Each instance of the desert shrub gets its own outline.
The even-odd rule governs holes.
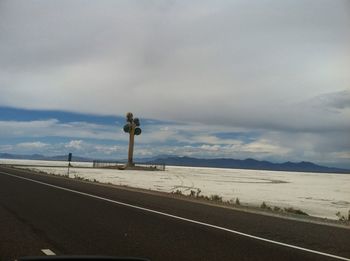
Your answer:
[[[336,214],[336,215],[340,221],[345,221],[346,220],[345,216],[341,215],[342,214],[338,211]]]
[[[196,191],[192,190],[191,189],[189,196],[191,197],[195,197],[196,193]]]
[[[182,195],[182,191],[177,189],[177,190],[172,192],[172,194],[181,195]]]
[[[270,210],[272,210],[270,206],[269,206],[263,201],[260,207],[260,208]]]
[[[74,179],[80,180],[83,181],[92,181],[87,178],[84,178],[75,174],[74,175]]]
[[[309,215],[305,212],[299,209],[295,209],[291,207],[287,208],[284,208],[284,211],[290,213],[301,215],[305,215],[307,216]]]
[[[200,197],[199,196],[201,192],[202,191],[198,188],[197,187],[196,197]]]
[[[235,204],[235,200],[233,199],[229,199],[231,200],[226,201],[227,204],[234,205]]]
[[[197,198],[206,200],[210,200],[211,199],[207,196],[200,195],[200,196],[197,197]]]
[[[236,206],[237,205],[241,205],[239,198],[237,197],[235,201]]]
[[[276,211],[282,211],[282,209],[280,207],[276,206],[274,206],[273,210]]]
[[[220,195],[214,194],[210,196],[210,200],[215,201],[223,202],[222,201],[222,197],[218,196]]]

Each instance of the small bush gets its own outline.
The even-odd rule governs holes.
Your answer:
[[[234,205],[235,204],[235,200],[233,199],[231,199],[227,201],[227,204]]]
[[[278,206],[274,206],[273,210],[275,211],[279,211],[278,212],[283,210],[279,207]]]
[[[182,191],[177,189],[177,190],[172,192],[172,194],[181,195],[182,195]]]
[[[305,215],[308,216],[308,214],[299,209],[295,209],[291,207],[287,208],[284,208],[284,211],[290,213],[301,215]]]
[[[222,197],[218,196],[220,195],[215,194],[210,196],[210,200],[215,201],[223,202],[222,201]]]
[[[74,180],[75,179],[83,181],[92,181],[86,178],[81,177],[75,174],[74,176]]]
[[[268,206],[263,200],[263,202],[260,207],[260,208],[270,210],[272,210],[270,206]]]
[[[228,204],[233,205],[241,205],[239,198],[238,197],[235,199],[233,198],[225,202]]]
[[[201,192],[201,191],[198,187],[196,194],[197,199],[198,198]]]
[[[341,215],[342,214],[338,211],[336,214],[336,215],[340,221],[345,221],[346,220],[345,216]]]
[[[235,201],[236,206],[237,205],[241,205],[239,198],[237,197]]]
[[[198,199],[209,200],[211,199],[207,196],[206,196],[201,195],[197,197]]]
[[[191,189],[189,197],[190,196],[191,197],[195,197],[196,193],[193,189],[192,191]]]

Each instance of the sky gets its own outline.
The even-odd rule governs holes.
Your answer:
[[[213,158],[252,158],[277,162],[288,161],[309,161],[326,165],[350,168],[350,2],[346,0],[272,0],[164,1],[60,0],[1,0],[0,8],[0,153],[59,155],[71,152],[77,155],[95,158],[126,158],[128,137],[122,130],[126,112],[131,111],[141,119],[143,133],[136,138],[135,157],[152,157],[158,155],[174,155]]]

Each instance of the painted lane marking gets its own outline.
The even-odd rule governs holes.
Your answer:
[[[81,195],[101,200],[119,205],[128,207],[140,210],[147,212],[169,217],[175,219],[184,221],[208,227],[238,235],[258,240],[278,245],[311,253],[329,257],[334,258],[340,260],[350,261],[350,258],[347,258],[327,253],[314,250],[293,245],[285,243],[264,238],[248,234],[234,230],[202,222],[182,217],[155,210],[149,209],[142,207],[106,198],[87,193],[70,189],[31,179],[7,173],[0,171],[0,173],[9,176],[33,182],[39,184],[62,190]]]
[[[43,249],[41,250],[45,255],[49,256],[53,256],[56,255],[54,252],[49,249]]]

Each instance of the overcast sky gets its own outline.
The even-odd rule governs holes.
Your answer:
[[[65,111],[70,113],[122,116],[129,110],[141,118],[160,120],[160,128],[150,128],[140,141],[146,154],[171,153],[196,156],[251,157],[276,160],[305,160],[350,167],[350,0],[297,0],[163,1],[99,1],[1,0],[0,7],[0,106],[31,110],[53,111]],[[10,127],[22,126],[27,145],[45,143],[24,128],[36,119],[19,120],[18,115],[0,122],[2,132],[0,152],[16,145],[19,153],[22,144],[10,141]],[[83,131],[65,142],[87,142]],[[52,124],[63,124],[59,118],[43,117]],[[53,129],[47,128],[42,137],[52,136]],[[115,146],[109,136],[110,143],[105,142],[104,146]],[[93,146],[103,146],[97,142]]]

